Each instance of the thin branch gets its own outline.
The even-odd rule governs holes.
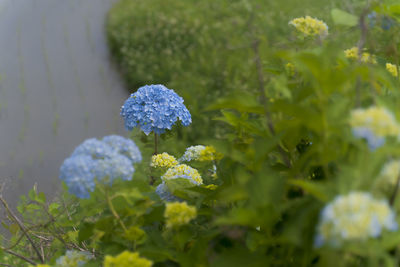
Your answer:
[[[389,201],[390,206],[393,206],[397,195],[398,189],[399,191],[400,179],[400,173],[399,173],[396,184],[394,191],[392,194],[392,195],[390,199],[390,203]]]
[[[7,212],[11,217],[14,220],[25,235],[35,251],[39,258],[42,264],[43,262],[44,264],[44,259],[43,259],[41,254],[33,241],[27,232],[27,228],[24,225],[19,219],[13,212],[9,207],[8,204],[3,197],[1,193],[2,191],[2,187],[0,187],[0,200],[5,208]]]
[[[5,252],[17,257],[32,264],[36,266],[37,263],[30,259],[24,256],[10,250],[4,249],[2,248]]]
[[[357,48],[358,46],[358,61],[361,62],[362,56],[362,52],[366,42],[368,31],[368,29],[366,23],[366,17],[369,11],[368,7],[363,10],[363,11],[360,16],[359,21],[359,26],[361,34],[358,43]],[[361,87],[361,82],[360,77],[357,78],[356,87],[356,107],[359,107],[361,104],[361,91],[360,93]]]
[[[361,60],[362,51],[365,45],[367,37],[368,30],[366,22],[366,17],[369,11],[369,9],[368,7],[364,9],[360,16],[359,21],[359,26],[361,34],[360,37],[358,44],[358,55]]]
[[[271,115],[268,109],[268,103],[267,98],[265,92],[265,87],[264,85],[265,81],[263,73],[262,68],[261,58],[259,52],[259,40],[255,39],[252,44],[252,48],[255,55],[255,60],[259,85],[260,96],[260,100],[264,107],[264,109],[267,125],[272,135],[276,135],[275,129],[272,120]],[[291,168],[291,163],[289,158],[287,154],[284,150],[281,145],[278,145],[277,147],[280,154],[281,154],[282,158],[283,161],[288,168]]]

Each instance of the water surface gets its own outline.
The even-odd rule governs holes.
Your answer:
[[[112,133],[125,134],[119,114],[120,106],[128,95],[109,58],[104,30],[105,15],[114,0],[0,0],[0,177],[0,181],[5,181],[7,186],[4,196],[14,203],[18,195],[27,193],[36,182],[39,190],[52,195],[60,188],[58,173],[59,167],[64,159],[71,153],[75,146],[90,137],[101,137]]]

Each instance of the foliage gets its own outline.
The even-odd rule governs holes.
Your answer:
[[[148,143],[140,146],[144,161],[136,165],[132,180],[115,179],[112,185],[99,181],[88,199],[78,199],[66,192],[54,201],[47,201],[45,196],[34,188],[27,197],[22,197],[16,215],[0,196],[0,200],[8,212],[8,221],[2,224],[12,235],[1,251],[1,262],[15,266],[25,266],[26,259],[38,263],[42,261],[54,267],[58,259],[71,250],[86,252],[90,257],[84,266],[112,266],[116,264],[134,264],[165,266],[397,266],[400,260],[400,232],[397,226],[400,221],[399,175],[400,137],[398,133],[400,118],[400,79],[385,67],[387,62],[398,67],[400,7],[395,1],[371,1],[368,6],[364,1],[323,1],[309,9],[293,2],[267,3],[256,1],[124,1],[118,4],[110,14],[109,23],[110,44],[133,88],[139,83],[164,82],[182,95],[193,119],[193,127],[177,128],[177,136],[183,133],[189,137],[178,143],[174,140],[155,142],[155,151]],[[292,19],[308,16],[318,18],[330,28],[327,36],[310,36],[288,24]],[[286,17],[279,12],[288,3],[294,3]],[[141,42],[141,50],[134,54],[134,48]],[[192,140],[209,140],[200,145]],[[201,112],[210,109],[209,117]],[[382,22],[391,21],[390,28]],[[136,16],[129,22],[132,11]]]

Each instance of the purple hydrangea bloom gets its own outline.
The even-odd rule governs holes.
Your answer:
[[[133,163],[141,161],[141,153],[133,141],[120,136],[105,136],[102,141],[94,138],[86,140],[74,150],[70,157],[65,160],[60,169],[60,179],[66,183],[70,192],[80,198],[89,198],[90,194],[95,188],[95,180],[111,185],[115,179],[120,178],[124,180],[131,180],[134,172]]]
[[[179,119],[184,126],[191,124],[191,115],[183,103],[185,101],[173,91],[159,84],[157,85],[147,85],[140,88],[127,99],[121,109],[121,115],[124,119],[126,128],[130,130],[138,126],[147,135],[151,132],[158,134],[164,133],[166,129],[170,130],[175,123]]]

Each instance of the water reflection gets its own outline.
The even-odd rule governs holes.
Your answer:
[[[112,133],[125,133],[119,115],[119,108],[127,94],[123,88],[119,77],[110,63],[104,31],[105,14],[114,0],[2,0],[0,4],[0,120],[0,181],[7,181],[7,189],[5,196],[13,202],[19,194],[25,193],[37,182],[38,188],[46,193],[53,193],[59,186],[58,169],[64,158],[70,154],[74,147],[86,138],[94,136],[100,137]]]

